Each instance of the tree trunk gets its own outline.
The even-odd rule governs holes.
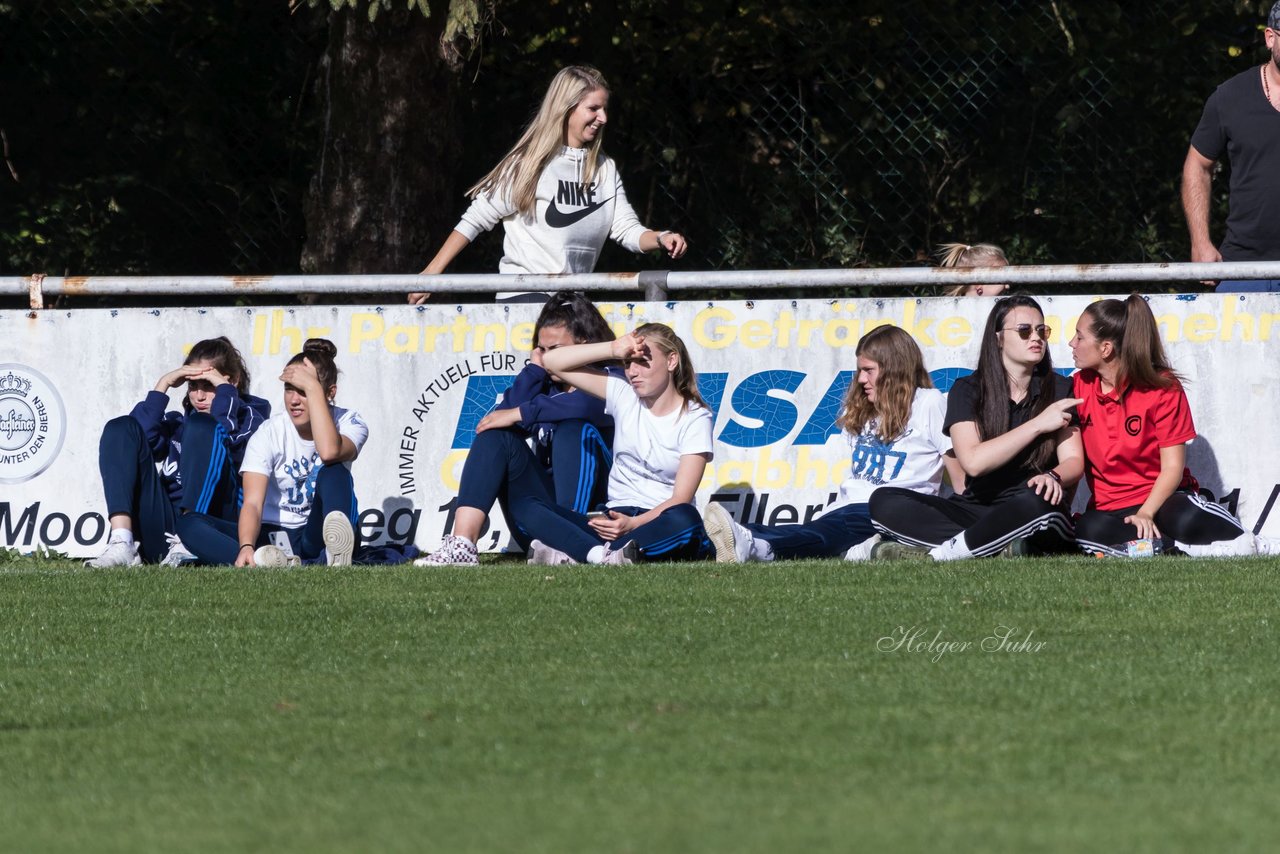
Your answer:
[[[344,9],[330,14],[330,41],[316,80],[322,138],[316,167],[304,207],[307,235],[300,262],[303,272],[341,274],[418,272],[423,268],[453,224],[460,204],[454,181],[459,152],[455,115],[457,79],[439,53],[439,39],[446,19],[443,13],[426,17],[414,10],[383,11],[372,24],[363,10]]]

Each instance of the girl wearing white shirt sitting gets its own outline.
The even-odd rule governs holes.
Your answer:
[[[285,411],[270,418],[250,439],[241,468],[244,498],[236,524],[198,514],[188,514],[179,521],[179,532],[186,546],[205,563],[271,566],[324,560],[331,565],[349,564],[356,544],[354,533],[357,509],[350,466],[368,437],[368,427],[356,412],[334,405],[337,388],[336,345],[325,339],[307,339],[301,352],[290,360],[280,377],[284,385]]]
[[[721,503],[709,502],[704,512],[704,523],[720,563],[845,556],[855,559],[866,558],[879,539],[872,524],[869,503],[874,492],[883,487],[896,487],[927,495],[938,495],[946,466],[953,488],[963,489],[963,471],[949,453],[952,441],[942,432],[947,407],[943,393],[934,388],[918,345],[909,333],[898,327],[881,325],[862,337],[856,347],[856,369],[837,422],[851,450],[850,473],[841,485],[836,503],[817,519],[803,524],[776,525],[739,524]]]
[[[631,563],[641,559],[657,561],[704,559],[713,553],[693,498],[713,452],[713,416],[698,392],[695,372],[684,343],[668,326],[650,323],[614,341],[562,347],[544,354],[544,367],[572,386],[606,401],[606,413],[614,418],[613,466],[609,476],[607,509],[584,516],[544,500],[533,500],[515,511],[522,529],[539,533],[531,548],[530,563]],[[584,366],[611,360],[626,361],[625,379]]]

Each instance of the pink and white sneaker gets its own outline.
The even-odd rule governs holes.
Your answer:
[[[551,566],[558,565],[574,564],[578,562],[567,554],[546,544],[539,540],[533,540],[530,545],[528,563],[532,565],[546,565]]]
[[[476,545],[465,538],[450,534],[444,537],[440,546],[436,551],[417,559],[413,562],[415,566],[446,566],[450,565],[467,566],[473,566],[478,565],[478,549]]]

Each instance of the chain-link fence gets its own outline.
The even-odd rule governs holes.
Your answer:
[[[978,8],[908,2],[891,12],[817,6],[788,18],[784,6],[758,40],[724,47],[713,68],[668,40],[597,60],[613,79],[619,106],[607,146],[621,165],[632,201],[648,223],[682,230],[692,239],[686,269],[770,268],[918,263],[943,240],[1001,242],[1015,262],[1136,261],[1181,258],[1186,246],[1177,201],[1177,173],[1201,102],[1210,89],[1253,55],[1227,57],[1222,46],[1254,40],[1252,6],[1221,13],[1221,30],[1181,41],[1186,53],[1157,65],[1139,52],[1116,52],[1108,34],[1152,27],[1149,9],[1116,6],[1086,17],[1053,0],[1007,0]],[[96,0],[0,5],[4,33],[3,119],[6,165],[0,243],[12,273],[286,273],[296,271],[305,229],[301,214],[322,120],[312,81],[326,43],[326,14],[261,0]],[[461,186],[486,171],[512,142],[555,65],[589,58],[530,49],[526,34],[500,30],[461,76],[468,145],[457,170]],[[459,271],[493,269],[501,238],[493,237],[460,261]],[[646,263],[612,250],[599,269],[623,269]]]

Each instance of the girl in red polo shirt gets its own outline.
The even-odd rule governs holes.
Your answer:
[[[1186,444],[1197,436],[1182,382],[1165,355],[1154,316],[1143,296],[1134,293],[1127,300],[1109,299],[1091,304],[1081,315],[1070,345],[1078,371],[1073,378],[1073,396],[1081,400],[1078,410],[1087,462],[1086,477],[1092,493],[1088,508],[1076,524],[1077,541],[1085,551],[1126,557],[1123,544],[1135,539],[1166,538],[1191,555],[1229,555],[1256,554],[1259,544],[1224,507],[1199,495],[1186,465]]]

